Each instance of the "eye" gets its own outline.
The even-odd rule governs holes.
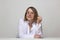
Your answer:
[[[34,14],[32,11],[31,14]]]
[[[29,12],[26,13],[29,14]]]

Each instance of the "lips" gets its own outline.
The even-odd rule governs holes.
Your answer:
[[[31,18],[31,16],[28,16],[28,18]]]
[[[31,18],[31,15],[29,15],[28,18]]]

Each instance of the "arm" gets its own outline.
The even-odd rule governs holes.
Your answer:
[[[42,38],[42,23],[40,23],[36,25],[37,27],[37,34],[41,36]]]
[[[42,21],[41,23],[42,19],[41,17],[37,17],[37,24],[36,25],[37,29],[36,33],[34,37],[37,38],[41,38],[42,36]]]

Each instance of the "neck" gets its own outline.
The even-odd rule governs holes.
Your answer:
[[[30,20],[29,23],[32,24],[33,22],[33,20]]]
[[[30,29],[32,26],[33,21],[29,21],[29,24],[28,22]]]

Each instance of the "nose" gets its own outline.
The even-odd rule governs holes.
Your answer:
[[[31,16],[31,13],[29,13],[29,16]]]
[[[28,15],[31,16],[31,14]]]

